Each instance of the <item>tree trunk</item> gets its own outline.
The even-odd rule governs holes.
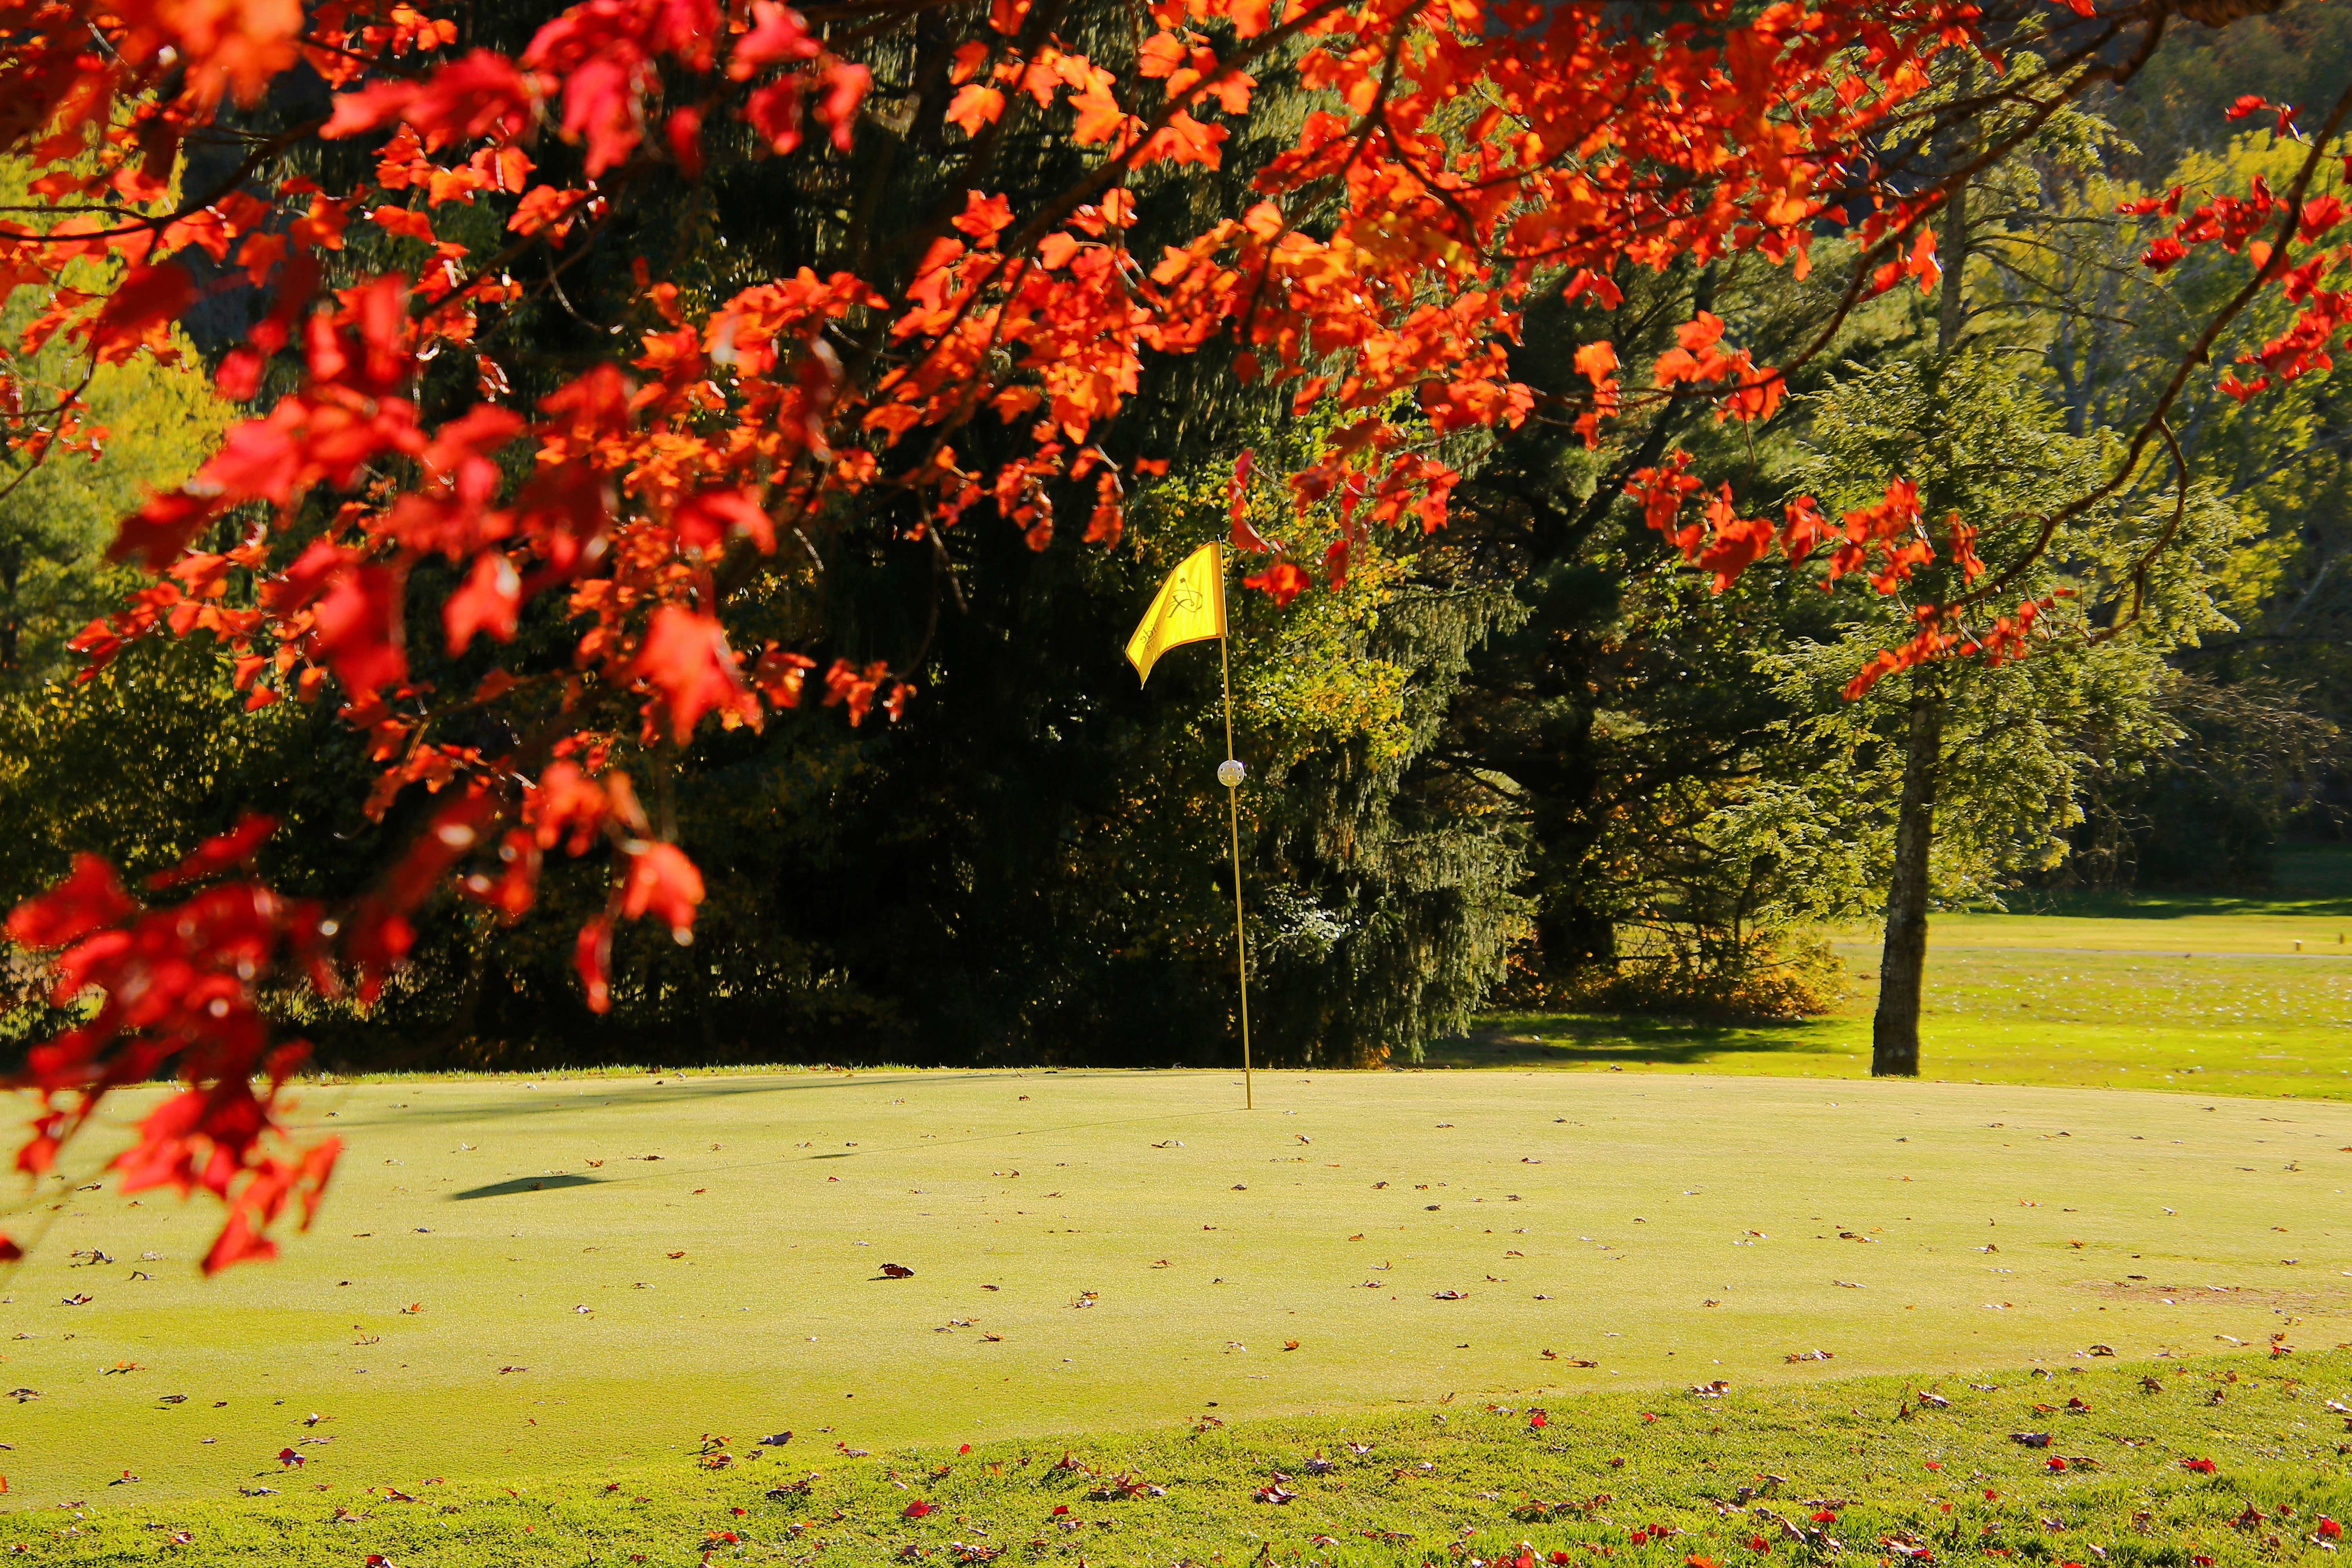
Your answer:
[[[1942,269],[1938,302],[1937,354],[1948,355],[1957,347],[1967,324],[1964,277],[1969,253],[1969,183],[1965,179],[1957,183],[1950,193],[1937,241],[1937,261]],[[1974,153],[1973,135],[1965,128],[1956,140],[1949,160],[1964,163]],[[1965,98],[1974,93],[1975,75],[1972,60],[1963,65],[1958,91]]]
[[[717,1025],[709,994],[709,981],[700,951],[693,944],[690,932],[678,957],[685,965],[702,1047],[702,1065],[712,1065],[719,1060]],[[661,750],[656,762],[657,829],[665,840],[675,844],[677,837],[675,808],[676,752],[667,744]]]
[[[1886,905],[1879,998],[1873,1028],[1873,1075],[1916,1077],[1920,1070],[1918,1027],[1927,953],[1930,857],[1934,839],[1934,810],[1939,779],[1944,709],[1940,692],[1924,670],[1913,673],[1894,868]],[[1967,183],[1963,180],[1950,192],[1937,244],[1943,271],[1937,319],[1937,354],[1949,355],[1958,346],[1968,322],[1963,281],[1969,249]],[[1958,89],[1964,98],[1973,91],[1973,65],[1964,67]],[[1963,132],[1950,156],[1957,162],[1969,156],[1969,138]]]
[[[21,540],[12,540],[5,546],[0,546],[0,671],[14,672],[18,667],[21,618],[17,597],[25,550]]]
[[[1916,1076],[1919,1070],[1918,1023],[1927,952],[1929,867],[1944,712],[1941,696],[1923,676],[1913,676],[1894,869],[1887,902],[1878,1001],[1873,1029],[1873,1076]]]

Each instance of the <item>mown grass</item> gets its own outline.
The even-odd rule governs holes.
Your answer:
[[[102,1509],[66,1506],[0,1515],[5,1549],[44,1563],[342,1565],[385,1560],[404,1568],[520,1564],[757,1563],[1417,1565],[1611,1561],[1629,1568],[1707,1568],[1748,1562],[2065,1563],[2230,1568],[2321,1560],[2352,1506],[2340,1413],[2352,1356],[2304,1344],[2291,1355],[2133,1363],[2092,1359],[2011,1371],[1835,1380],[1809,1386],[1590,1394],[1542,1406],[1519,1398],[1225,1425],[1215,1409],[1156,1431],[863,1451],[813,1427],[772,1448],[743,1429],[607,1471],[493,1484],[394,1471],[264,1467],[247,1484],[268,1495]]]
[[[2290,886],[2259,896],[2042,894],[2010,913],[1948,913],[1934,919],[1921,1033],[1923,1072],[1932,1079],[2352,1100],[2352,855],[2307,850],[2289,867]],[[1545,1067],[1853,1078],[1868,1074],[1879,950],[1869,932],[1845,931],[1833,943],[1853,983],[1844,1004],[1826,1016],[1786,1023],[1579,1014],[1500,1014],[1469,1037],[1433,1048],[1430,1067]]]
[[[1969,948],[1941,942],[1932,951],[1921,1026],[1923,1073],[1931,1079],[2145,1089],[2336,1100],[2352,1099],[2352,962],[2316,959],[2053,951],[2049,947]],[[1858,994],[1832,1016],[1790,1023],[1560,1014],[1496,1016],[1472,1037],[1432,1050],[1431,1067],[1557,1067],[1846,1078],[1867,1076],[1877,952],[1855,943],[1840,949],[1861,982]]]
[[[349,1147],[315,1231],[289,1237],[283,1258],[205,1281],[194,1271],[217,1213],[74,1177],[7,1227],[38,1242],[0,1293],[0,1386],[37,1395],[0,1408],[12,1500],[145,1509],[179,1497],[228,1497],[289,1445],[339,1487],[440,1474],[486,1483],[636,1464],[717,1432],[829,1427],[858,1445],[982,1442],[1166,1426],[1215,1405],[1228,1419],[1370,1411],[1456,1396],[1546,1400],[1727,1377],[1742,1386],[1924,1368],[2064,1362],[2096,1341],[2132,1357],[2259,1342],[2304,1318],[2352,1341],[2351,1106],[2042,1089],[1568,1073],[1259,1074],[1255,1113],[1226,1073],[1009,1073],[485,1080],[312,1089],[305,1111]]]
[[[7,1225],[38,1244],[0,1294],[1,1473],[0,1544],[56,1562],[396,1563],[892,1560],[1387,1563],[1602,1555],[1653,1568],[1785,1553],[1896,1563],[1916,1554],[2191,1568],[2315,1553],[2316,1510],[2346,1514],[2341,1424],[2352,1310],[2344,1201],[2352,1136],[2342,1045],[2352,1011],[2337,958],[2258,952],[2248,921],[2335,919],[2336,910],[2210,907],[1954,917],[1938,924],[1927,1020],[1929,1075],[1983,1083],[1804,1082],[1866,1067],[1867,1006],[1789,1028],[1713,1028],[1660,1020],[1528,1019],[1464,1048],[1470,1061],[1627,1071],[1259,1075],[1255,1114],[1230,1073],[766,1072],[383,1079],[307,1088],[310,1133],[340,1132],[350,1150],[320,1226],[278,1261],[205,1284],[192,1270],[215,1215],[95,1180],[106,1137]],[[2189,1360],[2277,1337],[2297,1348],[2278,1362]],[[2154,1393],[2092,1345],[2162,1361]],[[2063,1472],[2007,1435],[2050,1429]],[[1292,1501],[1252,1500],[1277,1471]],[[2083,1095],[2079,1084],[2181,1092]]]
[[[2309,921],[2313,926],[2287,933],[2325,945],[2352,924],[2352,844],[2305,844],[2281,847],[2273,855],[2271,879],[2263,886],[2221,892],[2183,892],[2155,889],[2122,892],[2074,889],[2020,891],[2006,898],[2007,911],[2021,915],[2147,922],[2220,918],[2247,921]]]

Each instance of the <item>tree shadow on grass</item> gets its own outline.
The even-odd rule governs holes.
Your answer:
[[[2352,847],[2337,844],[2282,846],[2273,856],[2272,875],[2266,885],[2226,891],[2153,889],[2122,891],[2083,889],[2023,889],[2005,900],[2015,913],[2094,918],[2162,921],[2246,915],[2282,917],[2343,918],[2352,915]]]
[[[1698,1066],[1738,1056],[1845,1056],[1852,1045],[1831,1032],[1824,1020],[1792,1021],[1700,1019],[1618,1015],[1517,1014],[1491,1016],[1465,1037],[1430,1042],[1420,1065],[1429,1068],[1475,1068]]]
[[[538,1079],[555,1087],[546,1094],[513,1092],[522,1075],[485,1073],[477,1078],[450,1079],[450,1088],[496,1089],[497,1095],[421,1104],[389,1124],[445,1126],[475,1122],[518,1121],[549,1114],[607,1109],[625,1110],[675,1106],[682,1100],[699,1107],[746,1097],[852,1088],[870,1091],[879,1085],[915,1082],[927,1089],[977,1082],[1004,1082],[1025,1076],[1120,1082],[1166,1070],[1153,1068],[923,1068],[898,1067],[823,1074],[783,1068],[772,1072],[709,1072],[681,1068],[660,1088],[551,1071]]]
[[[541,1191],[605,1184],[606,1179],[573,1173],[564,1173],[531,1178],[520,1178],[449,1194],[452,1200],[467,1200]]]
[[[419,1105],[400,1124],[516,1121],[588,1109],[632,1109],[674,1105],[683,1099],[699,1105],[747,1097],[845,1088],[872,1089],[876,1084],[911,1077],[923,1069],[893,1068],[822,1075],[782,1068],[772,1073],[716,1073],[696,1077],[693,1069],[680,1069],[660,1088],[604,1080],[586,1073],[568,1078],[560,1069],[533,1077],[557,1087],[546,1094],[512,1095],[523,1075],[490,1072],[450,1080],[451,1088],[499,1089],[499,1097]],[[922,1073],[929,1084],[1005,1076],[1001,1070]]]

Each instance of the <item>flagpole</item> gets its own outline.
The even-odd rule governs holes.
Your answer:
[[[1230,683],[1229,631],[1225,623],[1225,568],[1221,550],[1218,578],[1221,676],[1223,698],[1227,761],[1219,768],[1219,779],[1228,787],[1230,839],[1234,879],[1241,1029],[1244,1063],[1245,1109],[1254,1109],[1254,1087],[1247,1000],[1246,954],[1242,888],[1242,867],[1238,837],[1238,789],[1243,774],[1238,760],[1234,757]]]

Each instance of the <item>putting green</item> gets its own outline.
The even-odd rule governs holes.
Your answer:
[[[47,1226],[0,1307],[1,1384],[38,1394],[0,1408],[12,1503],[231,1495],[240,1486],[546,1475],[691,1450],[702,1434],[793,1430],[816,1447],[1154,1427],[1214,1407],[1228,1418],[1362,1408],[1441,1397],[1927,1371],[2074,1359],[2104,1343],[2126,1355],[2200,1353],[2284,1332],[2317,1345],[2352,1339],[2343,1188],[2352,1185],[2352,1105],[1969,1085],[1493,1071],[1471,1073],[1260,1075],[1254,1113],[1231,1073],[798,1073],[413,1082],[309,1089],[305,1110],[350,1146],[315,1234],[207,1284],[194,1270],[215,1213],[55,1181],[28,1221]],[[309,1461],[299,1479],[257,1480],[288,1447]]]

